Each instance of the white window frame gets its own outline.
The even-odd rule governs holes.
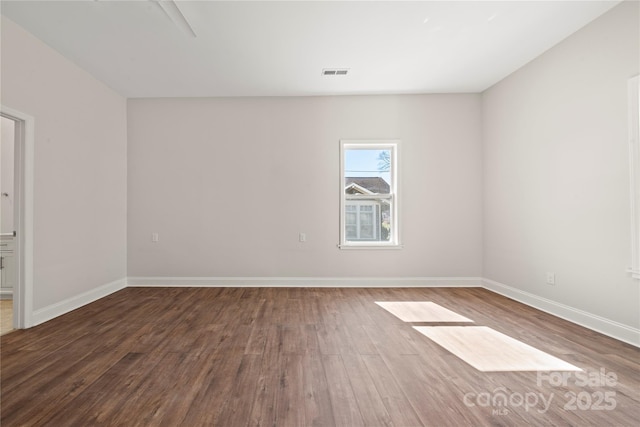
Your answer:
[[[400,140],[340,140],[340,235],[340,242],[337,246],[341,249],[401,249],[400,238],[400,181]],[[386,241],[347,241],[346,236],[346,226],[345,211],[347,203],[347,196],[345,192],[345,151],[354,149],[367,150],[391,150],[391,163],[389,172],[391,176],[390,191],[389,195],[367,194],[360,196],[349,196],[354,199],[360,197],[364,200],[376,199],[381,200],[388,200],[390,204],[391,223],[390,238]]]
[[[629,144],[630,166],[630,190],[631,212],[631,266],[627,271],[636,279],[640,279],[640,75],[628,80],[629,124]]]

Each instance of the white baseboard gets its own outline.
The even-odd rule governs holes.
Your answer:
[[[520,290],[492,280],[478,277],[429,277],[363,278],[269,277],[127,277],[104,285],[87,292],[38,310],[33,313],[33,326],[47,321],[104,297],[128,286],[133,287],[314,287],[335,288],[358,287],[384,287],[391,288],[414,287],[481,287],[510,298],[532,307],[640,348],[640,329],[635,328]]]
[[[578,309],[529,293],[489,279],[483,279],[483,287],[488,290],[492,291],[563,319],[627,343],[640,348],[640,329],[635,328],[601,317],[591,313]]]
[[[13,290],[11,289],[1,289],[0,292],[0,300],[9,300],[13,299]]]
[[[349,287],[476,287],[482,286],[482,277],[431,277],[371,278],[337,278],[297,277],[128,277],[128,286],[135,287],[262,287],[328,287],[332,288]]]
[[[35,311],[33,313],[31,326],[35,326],[74,310],[127,287],[127,280],[124,278],[106,284],[97,288],[91,290],[56,303]]]

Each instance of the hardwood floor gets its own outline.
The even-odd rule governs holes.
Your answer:
[[[551,425],[636,426],[640,417],[640,350],[479,288],[372,289],[254,288],[128,288],[32,329],[15,331],[0,338],[1,384],[0,424],[4,426],[234,426],[257,425],[280,426],[412,426]],[[411,327],[425,323],[405,323],[377,305],[374,301],[431,301],[474,321],[468,325],[487,326],[583,369],[584,373],[491,372],[479,372]]]
[[[0,300],[0,335],[3,335],[13,330],[13,300]]]

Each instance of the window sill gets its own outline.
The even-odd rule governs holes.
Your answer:
[[[400,244],[387,244],[383,245],[367,244],[340,244],[336,246],[342,250],[401,250],[404,246]]]

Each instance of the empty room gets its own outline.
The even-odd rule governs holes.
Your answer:
[[[295,426],[636,426],[640,421],[640,4],[635,0],[558,1],[0,1],[0,203],[0,426]]]

